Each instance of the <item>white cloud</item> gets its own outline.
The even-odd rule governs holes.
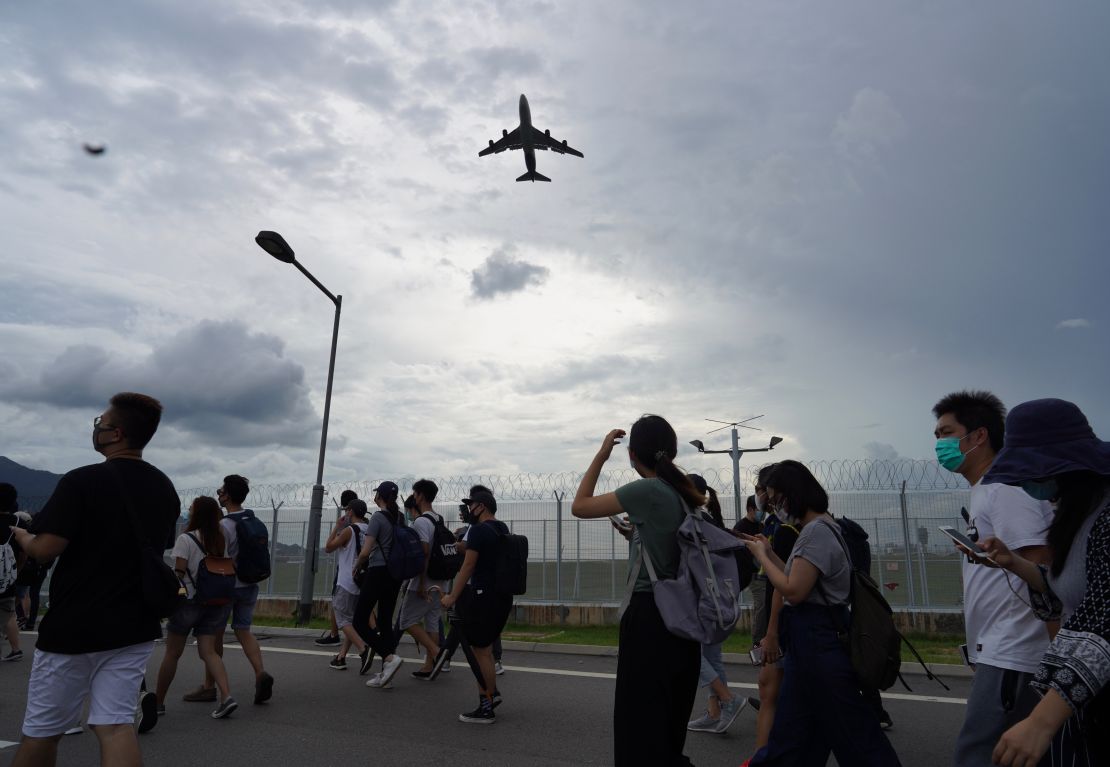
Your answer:
[[[1090,328],[1091,324],[1089,320],[1080,318],[1062,320],[1055,326],[1057,330],[1066,329]]]

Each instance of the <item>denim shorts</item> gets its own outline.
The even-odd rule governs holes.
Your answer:
[[[237,586],[234,590],[234,600],[232,605],[231,616],[232,620],[231,625],[233,630],[240,630],[251,629],[253,615],[259,592],[258,583],[244,586]]]
[[[232,605],[202,605],[191,602],[185,602],[169,619],[166,627],[168,632],[177,635],[189,636],[190,630],[195,636],[216,635],[222,634],[227,623],[227,617]]]

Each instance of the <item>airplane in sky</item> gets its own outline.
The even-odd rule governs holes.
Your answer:
[[[497,153],[507,150],[523,149],[527,172],[515,180],[519,181],[538,181],[549,182],[552,180],[536,171],[535,150],[549,150],[562,154],[571,154],[578,157],[585,157],[582,153],[568,146],[566,139],[561,142],[552,138],[549,130],[540,131],[532,126],[529,104],[526,98],[522,93],[519,103],[520,126],[510,131],[503,129],[501,139],[497,141],[490,140],[488,147],[479,152],[479,157]]]

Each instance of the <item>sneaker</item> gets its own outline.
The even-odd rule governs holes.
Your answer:
[[[758,697],[748,697],[747,700],[748,704],[752,709],[753,711],[758,712],[760,709],[761,703]]]
[[[347,666],[346,659],[336,656],[329,662],[329,667],[336,670],[346,670]]]
[[[687,730],[697,732],[715,732],[720,723],[720,719],[711,717],[708,711],[698,718],[688,722]]]
[[[401,666],[403,661],[399,656],[394,655],[392,661],[387,661],[383,659],[383,665],[381,673],[382,681],[382,686],[388,684]]]
[[[472,724],[481,724],[488,725],[496,722],[496,717],[492,707],[487,707],[480,705],[471,712],[459,714],[458,718],[460,722]]]
[[[187,693],[182,696],[182,700],[186,702],[215,702],[217,699],[217,692],[215,687],[207,688],[201,686]]]
[[[221,719],[228,716],[237,709],[238,705],[234,698],[229,696],[209,715],[214,719]]]
[[[23,650],[11,650],[7,655],[0,657],[0,662],[12,662],[21,660],[23,657]]]
[[[505,673],[505,669],[500,661],[496,661],[494,667],[495,675],[502,675]]]
[[[495,690],[491,698],[491,707],[495,709],[502,703],[502,696],[499,690]]]
[[[891,717],[889,713],[885,710],[883,710],[880,716],[880,726],[882,730],[890,730],[893,726],[893,722]]]
[[[137,729],[140,734],[148,732],[154,728],[158,720],[158,707],[156,694],[151,691],[145,691],[140,693],[139,702],[139,715]]]
[[[390,681],[384,679],[382,671],[373,676],[366,682],[366,686],[371,688],[386,689],[392,689],[392,685]]]
[[[368,645],[365,650],[361,653],[359,655],[361,661],[359,675],[364,675],[369,672],[374,660],[374,651]]]
[[[334,636],[327,632],[326,632],[313,642],[318,646],[335,646],[341,644],[341,638],[337,635]]]
[[[748,704],[748,700],[744,697],[735,696],[730,700],[720,704],[721,711],[718,725],[712,732],[720,734],[725,734],[739,714]]]
[[[431,671],[416,670],[411,673],[411,677],[424,681],[430,681],[432,673]]]
[[[268,672],[264,672],[256,679],[255,690],[254,703],[259,704],[268,701],[272,696],[272,691],[274,683],[274,678]]]

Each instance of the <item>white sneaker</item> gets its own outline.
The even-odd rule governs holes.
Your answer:
[[[366,687],[385,689],[392,689],[392,685],[390,681],[383,681],[383,675],[381,671],[370,678],[366,683]]]
[[[502,675],[505,673],[505,669],[500,661],[496,661],[494,667],[495,675]]]
[[[403,663],[402,658],[394,653],[392,660],[387,660],[383,659],[383,665],[381,673],[382,681],[382,686],[390,682]]]

